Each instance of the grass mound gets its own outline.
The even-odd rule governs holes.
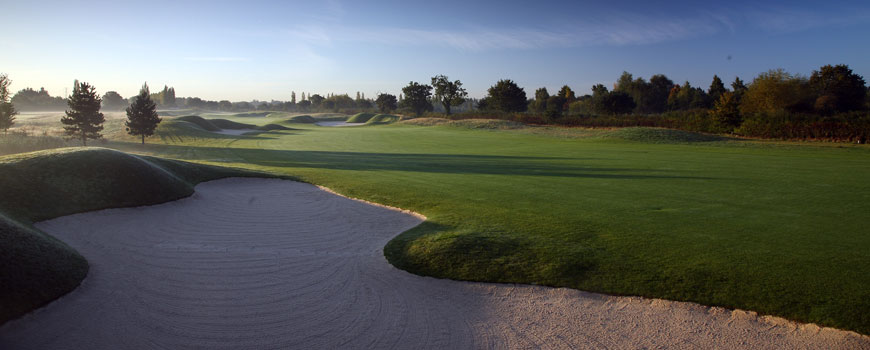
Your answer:
[[[257,117],[257,118],[261,117],[265,117],[271,114],[273,112],[249,112],[239,113],[232,115],[235,117]]]
[[[681,143],[710,142],[721,141],[726,139],[720,136],[697,133],[679,130],[659,128],[637,127],[623,128],[605,135],[606,138],[612,138],[629,141],[666,144],[671,143]]]
[[[297,115],[299,116],[294,116],[286,120],[288,121],[285,122],[292,123],[314,123],[317,121],[312,116],[308,115]]]
[[[208,119],[198,116],[191,115],[175,118],[177,120],[188,122],[196,125],[205,130],[214,132],[226,129],[238,130],[239,129],[255,129],[256,125],[241,123],[236,122],[224,119]]]
[[[98,148],[64,148],[55,150],[43,151],[0,157],[0,193],[4,193],[0,200],[0,324],[45,304],[74,289],[87,274],[88,265],[85,259],[64,243],[34,228],[34,222],[70,214],[108,208],[152,205],[190,196],[196,183],[231,176],[250,176],[254,173],[150,157],[136,156],[113,150]]]
[[[199,116],[193,115],[183,116],[174,119],[176,120],[183,121],[194,124],[207,131],[220,131],[221,129],[208,120]]]
[[[224,119],[209,119],[208,121],[212,123],[215,126],[221,129],[230,129],[234,130],[243,129],[252,129],[256,128],[256,125],[241,123],[236,122]]]
[[[377,114],[374,113],[359,113],[352,116],[348,119],[345,121],[348,123],[365,123],[367,122]]]
[[[294,130],[291,128],[276,124],[270,124],[272,123],[261,126],[255,128],[258,130],[265,131],[271,131],[290,130]]]
[[[365,124],[385,124],[394,123],[400,120],[402,118],[396,115],[382,114],[377,114],[369,119]]]

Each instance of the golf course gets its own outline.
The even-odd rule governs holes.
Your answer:
[[[870,234],[865,225],[870,206],[870,185],[865,177],[870,168],[870,148],[854,145],[743,140],[662,129],[580,129],[524,126],[500,121],[437,122],[422,120],[350,127],[322,127],[307,119],[276,113],[266,117],[228,115],[167,119],[144,146],[122,133],[112,133],[112,122],[107,123],[107,147],[136,154],[250,171],[322,185],[344,195],[425,214],[426,221],[388,241],[383,253],[395,267],[420,275],[461,280],[567,287],[591,292],[666,299],[746,310],[870,334]],[[224,135],[204,128],[202,120],[227,127],[259,129],[242,135]],[[21,214],[35,221],[77,211],[67,210],[55,213]]]

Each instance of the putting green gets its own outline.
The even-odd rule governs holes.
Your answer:
[[[328,128],[305,124],[285,124],[296,129],[236,137],[189,137],[167,120],[161,128],[163,134],[141,147],[132,140],[108,144],[126,151],[290,175],[312,183],[327,186],[343,194],[423,213],[429,221],[391,241],[384,250],[390,262],[413,273],[466,280],[543,284],[616,294],[639,295],[751,310],[870,334],[870,230],[866,225],[870,214],[870,148],[711,140],[691,137],[676,143],[661,142],[669,133],[630,133],[632,141],[607,131],[553,129],[475,130],[471,127],[390,125],[349,128]],[[246,118],[244,123],[276,123],[276,118]]]

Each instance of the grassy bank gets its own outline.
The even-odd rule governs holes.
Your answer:
[[[97,148],[66,148],[54,150],[20,154],[0,157],[0,237],[0,324],[47,303],[74,289],[87,274],[88,265],[85,259],[64,243],[34,228],[34,222],[65,215],[99,209],[157,204],[190,196],[196,183],[231,176],[251,176],[250,172],[209,166],[143,156],[134,156],[113,150]]]
[[[418,211],[430,218],[426,223],[395,238],[384,250],[390,262],[413,273],[466,280],[544,284],[615,294],[638,295],[752,310],[870,334],[870,231],[865,226],[870,210],[870,149],[862,147],[738,141],[689,133],[654,130],[609,130],[489,127],[484,124],[430,126],[391,125],[362,128],[331,128],[293,123],[294,131],[230,138],[174,138],[143,147],[130,143],[113,143],[113,147],[139,153],[288,174],[351,196]]]

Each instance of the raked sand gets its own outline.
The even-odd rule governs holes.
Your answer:
[[[337,196],[311,185],[274,179],[229,179],[200,184],[192,197],[156,206],[108,210],[68,216],[40,223],[38,227],[69,243],[89,260],[92,270],[79,288],[45,307],[0,327],[0,349],[287,349],[351,348],[442,349],[490,348],[499,349],[540,348],[613,349],[870,349],[870,338],[853,333],[689,303],[603,295],[562,288],[463,282],[416,276],[394,268],[383,257],[382,248],[393,236],[422,222],[419,217]]]

